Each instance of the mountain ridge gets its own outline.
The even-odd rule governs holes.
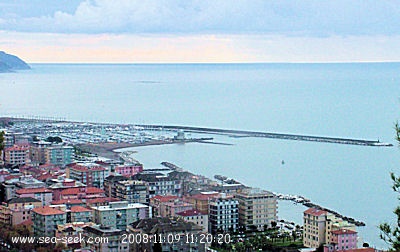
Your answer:
[[[31,69],[29,65],[17,56],[5,53],[4,51],[0,51],[0,73],[8,72],[12,72],[16,70],[24,70]]]

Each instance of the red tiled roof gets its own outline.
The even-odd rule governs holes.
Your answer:
[[[347,252],[373,252],[377,251],[373,248],[359,248],[357,249],[349,249],[345,251]]]
[[[101,198],[88,199],[87,198],[86,203],[91,204],[100,203],[109,202],[113,202],[120,201],[120,200],[115,198],[109,197],[99,197]]]
[[[90,212],[93,211],[89,209],[81,206],[74,206],[72,207],[71,208],[71,212]]]
[[[47,206],[43,206],[43,207],[34,208],[33,211],[34,212],[41,215],[53,215],[64,214],[65,212],[58,209]]]
[[[103,167],[99,166],[85,166],[77,164],[76,164],[69,166],[70,168],[71,169],[83,172],[94,171],[103,171],[107,170]]]
[[[99,188],[93,187],[87,187],[82,189],[80,188],[68,188],[61,191],[61,194],[64,195],[75,195],[80,193],[91,194],[100,194],[105,192],[105,191]]]
[[[14,146],[7,148],[4,150],[5,152],[10,151],[27,151],[29,150],[29,146],[24,146],[14,145]]]
[[[61,200],[56,200],[51,202],[51,204],[55,205],[66,204],[83,204],[83,201],[79,199],[63,199]]]
[[[157,195],[155,196],[151,199],[157,200],[161,202],[166,202],[180,198],[177,196],[171,195],[167,195],[163,196],[161,195]]]
[[[344,229],[341,229],[337,230],[331,231],[332,234],[340,235],[347,234],[357,234],[357,232],[352,230]]]
[[[205,215],[207,215],[195,209],[191,209],[193,210],[188,210],[181,212],[175,214],[178,215],[186,217],[189,216],[194,216]]]
[[[52,191],[46,188],[42,187],[43,188],[30,188],[20,189],[15,192],[18,194],[22,194],[39,193],[52,193]]]
[[[187,198],[190,198],[200,200],[207,200],[211,198],[214,198],[219,196],[219,193],[214,193],[216,194],[196,194],[189,197]]]
[[[57,175],[48,174],[44,174],[36,178],[39,179],[37,180],[44,181],[49,178],[54,178],[54,179],[58,177]]]
[[[317,209],[313,208],[310,208],[303,213],[315,216],[319,216],[327,214],[327,211]]]
[[[33,221],[31,220],[26,220],[22,222],[18,225],[28,226],[32,226],[33,225]]]
[[[8,180],[15,179],[20,177],[22,175],[10,175],[6,177],[3,179]]]

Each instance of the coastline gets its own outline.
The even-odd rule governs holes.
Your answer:
[[[111,142],[103,143],[93,143],[77,144],[76,146],[83,151],[95,154],[102,157],[113,159],[119,159],[121,154],[125,148],[131,148],[138,147],[159,145],[174,144],[196,143],[219,144],[223,144],[225,143],[206,142],[212,140],[212,138],[192,138],[194,139],[174,140],[157,140],[149,141],[141,143],[123,143],[125,142],[117,143],[109,143]]]

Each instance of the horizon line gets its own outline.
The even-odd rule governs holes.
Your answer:
[[[89,62],[32,62],[25,62],[31,64],[83,64],[81,65],[88,64],[127,64],[125,65],[134,64],[146,64],[150,65],[161,64],[200,64],[198,65],[205,64],[352,64],[356,63],[360,64],[367,63],[365,64],[372,63],[400,63],[400,60],[386,60],[382,61],[273,61],[267,62],[269,61],[239,62]]]

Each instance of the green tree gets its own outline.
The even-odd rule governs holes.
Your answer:
[[[396,216],[396,220],[397,220],[396,224],[392,226],[388,223],[383,223],[379,225],[380,233],[380,238],[386,242],[390,245],[392,251],[400,251],[400,206],[397,206],[395,210],[393,211]],[[400,193],[400,177],[398,177],[393,173],[390,174],[393,184],[392,188],[395,192]],[[398,122],[396,122],[395,127],[396,135],[396,139],[400,145],[400,126]]]

